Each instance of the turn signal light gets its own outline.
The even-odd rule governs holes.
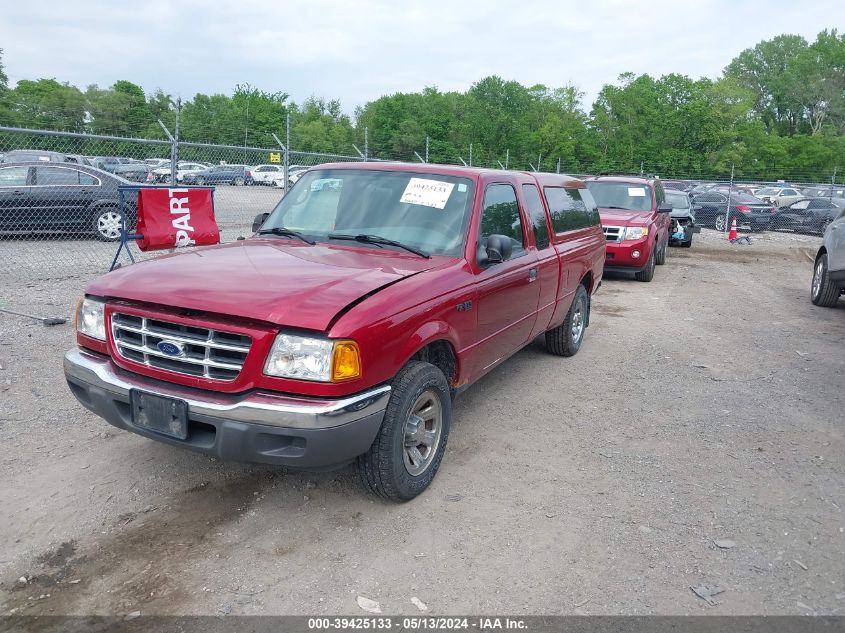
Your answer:
[[[332,362],[331,378],[332,382],[338,382],[350,380],[360,377],[361,373],[361,366],[359,350],[357,344],[352,341],[339,341],[335,343]]]

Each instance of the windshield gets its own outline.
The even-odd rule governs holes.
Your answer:
[[[667,201],[672,205],[673,209],[685,209],[690,208],[690,204],[688,196],[683,193],[677,193],[667,190],[665,192]]]
[[[263,225],[261,229],[286,229],[296,231],[315,241],[330,241],[329,235],[370,235],[397,241],[430,254],[457,257],[462,256],[475,185],[467,178],[439,174],[356,169],[322,169],[305,172],[291,190],[280,202]]]
[[[652,207],[651,196],[651,189],[648,185],[614,181],[587,181],[587,187],[593,196],[598,207],[609,208],[617,208],[635,211],[650,211]]]

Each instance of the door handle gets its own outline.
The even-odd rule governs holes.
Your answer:
[[[536,267],[534,267],[529,269],[528,274],[528,279],[529,283],[535,281],[537,278],[538,271]]]

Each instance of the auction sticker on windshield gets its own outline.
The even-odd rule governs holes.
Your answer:
[[[645,197],[645,188],[628,187],[628,197]]]
[[[420,178],[411,178],[408,183],[400,199],[400,203],[408,203],[440,209],[444,209],[454,187],[454,183]]]

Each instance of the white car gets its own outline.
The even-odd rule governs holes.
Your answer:
[[[183,179],[186,173],[201,171],[207,169],[207,166],[199,163],[180,162],[177,167],[176,178],[177,182],[181,182]],[[156,169],[151,172],[156,182],[164,182],[169,181],[171,174],[171,169],[169,164]]]
[[[778,207],[785,207],[805,197],[797,189],[789,187],[766,187],[755,191],[755,196]]]
[[[253,167],[251,171],[254,183],[260,185],[269,185],[278,187],[282,187],[284,182],[284,166],[277,164],[264,164]]]
[[[813,304],[824,307],[832,307],[836,306],[838,299],[845,291],[845,210],[844,208],[828,226],[824,234],[824,241],[817,254],[815,259],[811,290],[811,299]]]
[[[156,158],[150,158],[143,160],[146,164],[153,168],[159,168],[171,165],[170,164],[170,159]]]

